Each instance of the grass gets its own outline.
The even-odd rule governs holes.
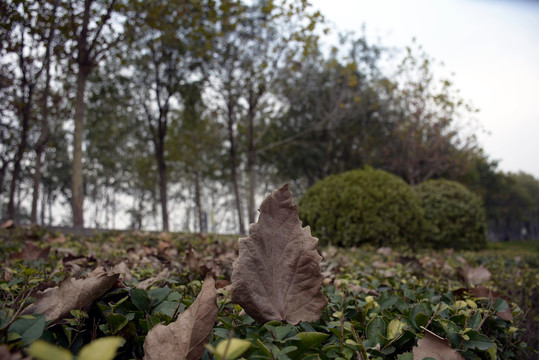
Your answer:
[[[539,254],[539,239],[534,240],[525,240],[502,242],[488,242],[488,249],[493,250],[507,251],[508,252],[513,253],[517,252],[521,254],[531,254],[529,255]]]

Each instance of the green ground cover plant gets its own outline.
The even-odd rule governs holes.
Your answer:
[[[386,248],[365,247],[344,249],[336,247],[321,247],[322,291],[328,302],[322,311],[319,320],[292,324],[280,321],[259,323],[231,301],[230,284],[233,263],[238,256],[237,237],[209,235],[129,232],[106,233],[84,238],[48,232],[38,227],[0,230],[2,268],[0,281],[1,295],[0,326],[1,352],[15,357],[29,354],[40,359],[80,359],[107,358],[88,348],[93,346],[108,352],[108,358],[124,359],[143,358],[144,342],[149,332],[159,324],[168,325],[186,312],[200,294],[208,269],[215,275],[217,314],[202,359],[357,359],[410,359],[442,351],[468,359],[523,359],[536,357],[538,315],[534,305],[538,301],[539,265],[536,254],[505,255],[500,249],[475,252],[432,251],[404,252]],[[70,292],[70,298],[76,299],[75,308],[58,312],[55,320],[46,315],[25,312],[29,307],[39,305],[41,295],[59,284],[81,284],[78,293]],[[85,288],[96,278],[112,284],[107,290],[93,291],[85,301]],[[61,308],[64,304],[58,299],[54,303]]]

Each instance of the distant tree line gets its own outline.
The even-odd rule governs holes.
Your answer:
[[[23,222],[114,227],[119,213],[128,216],[131,228],[146,228],[158,218],[161,230],[232,231],[244,233],[256,217],[258,200],[271,188],[288,181],[298,196],[317,181],[329,175],[369,165],[392,172],[413,185],[435,177],[460,181],[483,198],[489,221],[491,237],[501,239],[539,237],[539,181],[530,175],[500,173],[496,163],[483,153],[472,133],[474,108],[460,96],[451,81],[434,76],[435,62],[414,43],[399,52],[367,41],[364,36],[342,35],[338,44],[325,46],[328,30],[322,16],[304,0],[271,1],[201,0],[144,1],[140,0],[8,0],[0,3],[0,218]],[[59,217],[57,208],[69,208],[69,218]],[[175,219],[181,206],[184,219]]]

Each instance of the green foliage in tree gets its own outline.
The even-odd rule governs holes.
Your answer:
[[[413,248],[420,237],[423,229],[422,212],[419,201],[410,187],[401,179],[387,172],[366,167],[366,168],[329,176],[309,188],[299,202],[300,216],[305,225],[310,225],[314,235],[318,237],[322,243],[346,246],[355,246],[368,243],[378,246],[409,246]]]
[[[421,202],[428,225],[425,235],[425,242],[430,247],[478,250],[486,247],[486,221],[485,214],[480,197],[473,193],[457,182],[445,180],[430,180],[417,185],[414,189]]]

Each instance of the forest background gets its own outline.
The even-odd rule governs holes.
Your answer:
[[[0,17],[0,218],[18,222],[96,227],[245,233],[247,225],[254,222],[260,197],[287,181],[297,197],[311,185],[328,175],[367,166],[388,170],[414,186],[428,179],[445,178],[458,181],[482,197],[489,224],[489,237],[494,240],[539,238],[539,181],[530,174],[501,172],[477,142],[476,110],[450,80],[436,75],[437,63],[414,42],[402,50],[368,42],[365,35],[343,34],[338,44],[324,44],[330,30],[321,14],[304,1],[250,1],[206,0],[140,1],[134,0],[34,1],[2,1]]]

